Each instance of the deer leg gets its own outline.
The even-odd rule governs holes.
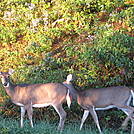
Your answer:
[[[95,107],[90,107],[89,110],[97,126],[99,130],[99,133],[102,134],[102,133],[99,123],[97,114],[94,108]]]
[[[123,122],[121,126],[123,128],[121,129],[126,129],[128,124],[128,122],[130,118],[128,115]],[[130,94],[130,97],[127,102],[126,105],[129,106],[130,104],[131,98],[132,98]],[[133,91],[131,91],[132,93],[133,95]],[[125,112],[125,111],[124,110],[124,112]],[[127,113],[126,112],[126,114],[127,114]]]
[[[28,115],[28,117],[30,121],[30,126],[33,127],[32,116],[33,112],[31,104],[30,106],[28,106],[26,107]]]
[[[126,129],[126,128],[128,124],[128,122],[130,118],[128,115],[123,122],[121,126],[122,126],[122,129]]]
[[[131,130],[131,134],[134,134],[134,119],[131,119],[132,123]]]
[[[80,127],[80,131],[81,130],[84,123],[89,114],[89,110],[84,110],[84,112],[81,123]]]
[[[62,132],[62,128],[63,129],[66,116],[66,113],[62,107],[62,105],[60,104],[58,105],[53,105],[54,108],[59,115],[60,119],[59,125],[58,126],[58,130],[61,130]]]
[[[131,120],[132,123],[131,128],[131,134],[134,134],[134,118],[133,111],[134,113],[134,108],[130,106],[123,106],[125,107],[120,107],[118,108],[125,112],[126,115],[127,113],[127,115]],[[126,123],[125,126],[127,123],[126,124],[128,118],[126,117],[127,118],[126,120],[125,118],[126,122],[124,121]]]
[[[21,107],[21,129],[23,127],[23,123],[24,117],[26,110],[24,107]]]

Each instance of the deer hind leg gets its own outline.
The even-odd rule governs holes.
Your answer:
[[[126,128],[128,124],[128,122],[130,118],[128,115],[123,122],[121,126],[123,128],[121,129],[126,129]]]
[[[127,113],[128,118],[127,116],[124,122],[123,121],[124,125],[123,123],[124,126],[127,125],[128,120],[131,119],[132,124],[131,127],[131,134],[134,134],[134,116],[133,111],[134,113],[134,108],[130,106],[123,106],[125,107],[120,107],[118,108],[125,112],[126,115]],[[125,125],[125,123],[126,123],[126,124]]]
[[[27,111],[29,120],[30,120],[30,126],[33,127],[32,116],[33,112],[32,107],[31,105],[27,106],[26,107]]]
[[[126,129],[128,124],[129,119],[130,119],[128,115],[123,122],[121,126],[123,128],[121,129]],[[132,97],[131,94],[127,102],[126,103],[127,106],[130,106],[131,99],[133,98],[134,101],[134,95],[132,89],[131,91]],[[134,103],[133,102],[133,104],[134,104]],[[125,112],[125,111],[124,110],[124,112]]]
[[[26,110],[24,107],[21,107],[21,129],[23,127],[23,123],[24,117]]]
[[[89,114],[89,110],[84,110],[84,112],[81,123],[80,127],[80,131],[81,130],[85,121]]]
[[[59,115],[60,119],[58,127],[58,130],[61,130],[61,132],[64,126],[64,124],[66,117],[66,113],[62,107],[62,104],[56,104],[58,105],[53,105],[54,108]]]
[[[94,108],[95,107],[90,107],[89,110],[97,126],[99,130],[99,133],[102,134],[102,133],[99,123],[97,114]]]

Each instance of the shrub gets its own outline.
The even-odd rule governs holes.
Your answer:
[[[133,46],[134,42],[133,27],[133,2],[128,0],[108,0],[110,1],[102,0],[93,1],[83,0],[47,0],[49,1],[35,0],[30,1],[28,0],[2,0],[0,4],[1,8],[0,9],[0,31],[1,29],[0,38],[0,65],[1,71],[6,71],[10,68],[14,68],[15,72],[12,77],[13,83],[19,84],[22,83],[35,83],[58,82],[63,82],[68,74],[71,73],[75,76],[74,83],[75,87],[81,90],[92,87],[103,87],[119,85],[124,85],[133,86],[133,70],[134,66],[133,61]],[[5,92],[1,90],[0,94],[1,96],[1,108],[4,110],[0,112],[5,116],[12,115],[19,117],[18,110],[9,100]],[[76,105],[76,112],[80,109]],[[77,120],[79,117],[75,116]],[[16,115],[14,111],[17,111]],[[41,110],[41,112],[45,109]],[[53,109],[52,112],[54,114]]]

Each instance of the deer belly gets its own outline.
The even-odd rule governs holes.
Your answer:
[[[49,103],[44,103],[42,104],[33,104],[32,107],[46,107],[53,104]],[[21,103],[14,103],[17,105],[21,107],[24,107],[25,105]]]
[[[95,110],[106,110],[116,107],[113,105],[111,105],[106,107],[100,108],[95,108]]]
[[[24,104],[20,103],[14,103],[17,105],[21,107],[24,107]]]
[[[33,104],[32,107],[46,107],[53,104],[49,103],[44,103],[42,104]]]

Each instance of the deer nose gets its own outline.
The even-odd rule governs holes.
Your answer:
[[[5,86],[7,86],[7,83],[2,84]]]

